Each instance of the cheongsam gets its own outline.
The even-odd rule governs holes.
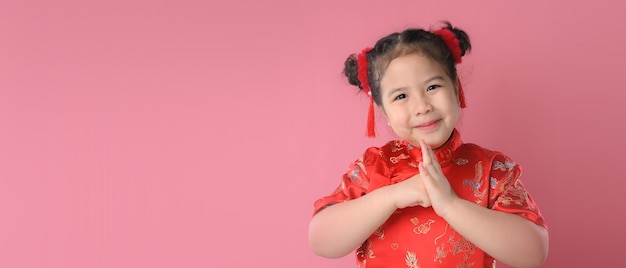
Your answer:
[[[397,210],[355,251],[358,267],[374,268],[379,267],[492,267],[496,264],[494,259],[459,234],[431,208],[417,206]],[[546,227],[546,223],[537,206],[520,181],[521,167],[504,154],[486,149],[474,144],[462,142],[459,132],[455,129],[447,142],[435,151],[435,155],[445,176],[458,196],[475,204],[495,210],[519,215],[540,226]],[[351,164],[348,170],[343,176],[339,187],[330,195],[317,200],[314,204],[315,213],[327,206],[360,197],[381,187],[400,182],[419,173],[417,164],[422,160],[421,149],[405,141],[393,140],[380,147],[369,147],[358,160]]]

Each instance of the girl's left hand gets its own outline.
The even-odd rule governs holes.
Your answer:
[[[444,219],[447,211],[458,197],[451,187],[449,182],[443,173],[432,149],[422,140],[420,143],[423,161],[419,165],[420,176],[421,175],[432,206],[436,213]]]

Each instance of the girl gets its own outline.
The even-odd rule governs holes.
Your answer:
[[[471,47],[468,36],[465,32],[447,23],[444,28],[432,32],[421,29],[410,29],[384,37],[372,48],[367,48],[357,55],[352,55],[346,60],[344,72],[350,83],[357,86],[370,97],[368,136],[374,136],[373,103],[378,107],[393,130],[402,139],[390,141],[381,147],[370,147],[349,169],[344,175],[340,185],[332,194],[316,201],[314,205],[315,211],[309,226],[309,242],[312,249],[318,255],[331,258],[343,257],[356,249],[358,267],[495,267],[495,260],[516,267],[533,267],[541,265],[545,261],[548,250],[548,235],[544,218],[520,180],[521,168],[504,154],[486,149],[474,144],[464,143],[455,127],[465,102],[460,82],[457,77],[456,66]]]

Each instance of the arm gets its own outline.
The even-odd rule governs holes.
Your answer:
[[[548,248],[548,234],[546,229],[528,220],[517,215],[488,209],[457,197],[452,202],[446,210],[443,218],[460,234],[497,260],[514,267],[536,267],[544,263],[547,256]]]
[[[543,264],[547,256],[548,250],[548,234],[546,229],[524,218],[517,215],[485,208],[458,197],[451,188],[447,179],[443,174],[439,165],[434,159],[434,155],[431,149],[423,142],[421,145],[424,162],[420,164],[420,173],[434,210],[443,218],[460,234],[497,260],[515,267],[535,267]]]
[[[347,255],[359,246],[379,227],[384,223],[391,214],[395,211],[395,207],[388,196],[388,189],[384,187],[356,199],[332,205],[323,209],[313,216],[309,225],[309,244],[313,251],[318,255],[330,258],[338,258]]]
[[[318,255],[330,258],[338,258],[347,255],[359,246],[377,229],[383,224],[396,209],[419,205],[426,207],[430,206],[430,202],[427,197],[423,183],[420,177],[417,175],[402,182],[377,189],[361,197],[326,207],[314,215],[309,225],[309,244],[313,251]]]

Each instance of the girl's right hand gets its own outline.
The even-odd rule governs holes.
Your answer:
[[[395,205],[397,209],[400,209],[408,207],[421,206],[426,208],[431,206],[430,200],[425,188],[423,180],[420,174],[417,174],[410,178],[398,183],[389,186],[392,197]]]

